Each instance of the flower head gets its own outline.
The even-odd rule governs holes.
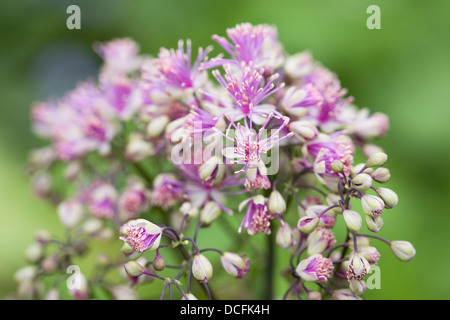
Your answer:
[[[314,254],[306,259],[302,260],[296,268],[296,272],[303,280],[308,281],[326,281],[332,277],[334,268],[333,263],[329,258],[324,257],[320,254]]]
[[[266,202],[266,200],[262,195],[258,195],[242,202],[239,207],[240,212],[244,206],[248,204],[248,208],[245,215],[243,220],[239,228],[239,234],[245,226],[249,235],[255,235],[253,234],[264,232],[262,233],[270,234],[270,217],[268,213],[268,208]]]
[[[162,229],[156,225],[144,219],[139,219],[135,220],[131,220],[122,227],[121,231],[127,235],[119,238],[124,241],[136,252],[141,253],[147,250],[154,250],[158,248],[160,243],[162,233]]]

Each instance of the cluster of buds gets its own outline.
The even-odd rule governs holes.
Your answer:
[[[97,80],[83,82],[59,99],[36,103],[32,109],[33,128],[36,134],[50,141],[48,146],[32,151],[28,167],[33,183],[33,192],[56,205],[59,218],[66,229],[66,238],[59,239],[52,237],[34,244],[25,252],[32,267],[19,272],[18,296],[59,298],[59,287],[43,287],[42,276],[68,267],[74,257],[83,256],[93,239],[111,240],[123,253],[115,260],[104,255],[99,256],[94,278],[80,277],[78,289],[69,290],[75,299],[96,298],[93,288],[109,282],[109,271],[119,269],[123,277],[120,283],[103,288],[111,298],[139,298],[137,288],[141,283],[163,282],[163,290],[140,298],[182,299],[213,298],[221,291],[211,292],[208,284],[220,275],[253,280],[259,268],[250,268],[250,263],[272,265],[273,250],[287,250],[290,256],[287,277],[291,284],[283,298],[320,299],[324,297],[339,299],[360,298],[366,287],[364,280],[379,258],[379,251],[368,241],[375,238],[390,245],[395,256],[403,261],[410,260],[416,252],[409,242],[388,240],[362,232],[365,225],[370,232],[379,232],[383,224],[382,213],[397,206],[398,198],[394,191],[377,185],[388,182],[391,174],[385,166],[387,155],[371,141],[384,135],[388,127],[387,115],[357,109],[335,74],[313,59],[309,51],[288,55],[278,40],[277,30],[273,26],[244,23],[226,30],[227,37],[214,35],[213,39],[226,53],[210,57],[213,47],[199,48],[194,58],[191,40],[178,42],[176,49],[161,49],[156,57],[141,55],[137,44],[129,38],[96,45],[95,49],[104,62]],[[225,228],[230,247],[223,250],[210,246],[223,234],[215,232],[207,237],[202,231],[211,228]],[[269,237],[267,257],[252,245],[253,238]],[[354,164],[355,152],[359,147],[367,158],[366,163]],[[268,272],[267,286],[270,290],[274,275]],[[340,218],[346,227],[338,231],[336,222]],[[345,242],[338,243],[335,236],[344,233]],[[362,214],[353,208],[356,201],[361,203]],[[263,298],[275,298],[267,290]],[[246,297],[244,288],[236,297]],[[221,272],[216,271],[220,260]]]

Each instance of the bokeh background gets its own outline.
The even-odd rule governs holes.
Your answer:
[[[29,150],[41,144],[31,133],[29,112],[32,101],[60,95],[65,91],[73,88],[76,82],[97,73],[100,61],[92,49],[92,43],[119,37],[131,37],[141,45],[142,52],[155,55],[161,47],[175,47],[178,39],[190,38],[195,46],[212,45],[211,34],[225,35],[225,29],[242,22],[267,23],[277,26],[280,40],[290,54],[309,49],[319,61],[338,74],[343,85],[355,99],[356,105],[388,114],[390,118],[390,129],[386,137],[378,142],[389,155],[388,167],[393,175],[389,185],[399,196],[399,206],[384,214],[385,225],[378,235],[393,240],[409,240],[416,246],[417,256],[407,264],[394,258],[387,246],[380,244],[381,290],[367,290],[365,297],[369,299],[450,299],[450,217],[449,203],[450,157],[450,2],[445,0],[385,0],[316,0],[247,1],[237,0],[218,1],[208,0],[88,0],[84,1],[44,0],[0,1],[0,299],[16,288],[13,278],[14,271],[26,264],[23,253],[32,240],[36,230],[44,228],[58,234],[62,231],[54,209],[32,194],[30,184],[24,172],[24,166]],[[66,29],[67,8],[72,3],[81,7],[82,30]],[[373,3],[381,8],[381,30],[370,30],[366,27],[367,7]]]

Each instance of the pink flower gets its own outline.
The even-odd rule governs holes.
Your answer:
[[[141,253],[147,250],[156,250],[159,246],[162,234],[162,229],[156,225],[144,219],[138,219],[136,220],[131,220],[121,228],[121,232],[126,234],[122,237],[119,238],[124,241],[136,252]]]
[[[328,258],[324,257],[320,254],[314,254],[306,259],[302,260],[296,268],[296,272],[303,280],[312,282],[319,281],[326,281],[332,277],[334,268],[333,262]]]
[[[261,195],[257,195],[242,202],[239,207],[240,212],[244,206],[248,204],[248,208],[245,215],[243,220],[239,228],[239,234],[245,226],[249,235],[253,235],[257,233],[262,233],[271,234],[268,210],[265,198]]]

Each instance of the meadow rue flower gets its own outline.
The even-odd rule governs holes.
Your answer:
[[[301,277],[304,280],[309,282],[322,281],[326,281],[332,277],[334,268],[333,263],[329,258],[324,257],[320,254],[315,254],[301,261],[298,265],[295,270],[297,275]]]
[[[223,267],[228,274],[232,276],[237,278],[241,278],[245,276],[249,272],[250,266],[250,259],[243,259],[244,255],[241,256],[235,253],[228,252],[224,252],[221,257],[221,262]]]
[[[243,211],[242,210],[244,206],[248,205],[244,218],[239,228],[239,233],[241,233],[243,228],[247,228],[248,235],[253,235],[257,233],[264,233],[269,234],[271,233],[270,226],[270,217],[268,213],[268,208],[266,203],[266,199],[260,195],[255,196],[243,201],[239,206],[239,211]]]
[[[212,263],[202,253],[210,250],[219,253],[224,272],[236,278],[247,277],[251,286],[250,258],[206,245],[207,237],[204,230],[211,230],[214,237],[216,224],[231,222],[233,210],[245,211],[237,232],[265,237],[275,230],[276,250],[285,250],[287,266],[282,271],[289,283],[283,298],[360,300],[367,287],[364,279],[381,256],[370,235],[360,235],[363,218],[353,208],[361,202],[367,229],[377,233],[383,226],[382,212],[397,205],[398,197],[395,191],[373,185],[388,182],[392,174],[384,166],[389,156],[371,140],[384,136],[388,127],[388,116],[357,107],[335,74],[320,63],[307,51],[289,55],[279,43],[277,29],[269,25],[242,23],[226,30],[226,38],[214,34],[213,39],[225,52],[210,59],[211,45],[193,54],[191,40],[179,41],[175,48],[161,48],[156,57],[141,54],[138,43],[126,38],[95,44],[95,50],[103,60],[98,77],[79,82],[75,88],[62,96],[33,104],[31,112],[32,126],[35,134],[49,141],[49,145],[32,151],[26,168],[33,180],[33,192],[57,206],[58,217],[66,230],[61,239],[42,233],[24,254],[33,266],[18,273],[18,289],[13,297],[39,299],[54,295],[45,277],[83,257],[94,240],[108,241],[116,237],[123,240],[120,257],[97,257],[93,278],[82,275],[76,287],[68,288],[73,298],[82,299],[97,298],[98,274],[113,299],[136,299],[142,291],[139,286],[145,281],[163,281],[161,299],[182,295],[183,299],[196,299],[198,287],[191,282],[198,280],[212,299],[209,285],[213,272]],[[375,238],[389,244],[395,257],[403,261],[411,260],[417,252],[410,242]],[[112,280],[107,272],[111,266],[118,266],[122,278]],[[354,164],[355,147],[360,148],[367,161]],[[306,282],[319,282],[320,292],[305,286]],[[179,282],[184,271],[192,272],[186,283]],[[290,216],[296,209],[299,219],[295,227]],[[334,235],[343,226],[345,234],[337,239]],[[268,270],[273,262],[269,259],[263,263]],[[166,265],[166,252],[174,258]],[[230,215],[218,221],[222,211]],[[229,238],[241,242],[247,236]],[[340,283],[339,279],[346,275],[348,283]],[[246,297],[245,289],[237,296]],[[168,237],[161,246],[162,236]]]
[[[354,252],[351,257],[350,259],[350,263],[348,267],[347,276],[348,280],[352,280],[354,279],[359,280],[363,280],[366,276],[370,269],[370,263],[363,256],[356,252]]]
[[[162,229],[156,225],[144,219],[139,219],[135,220],[132,220],[125,224],[124,228],[124,232],[126,232],[126,235],[119,238],[130,246],[135,252],[141,253],[147,250],[156,250],[159,246],[162,234]]]

